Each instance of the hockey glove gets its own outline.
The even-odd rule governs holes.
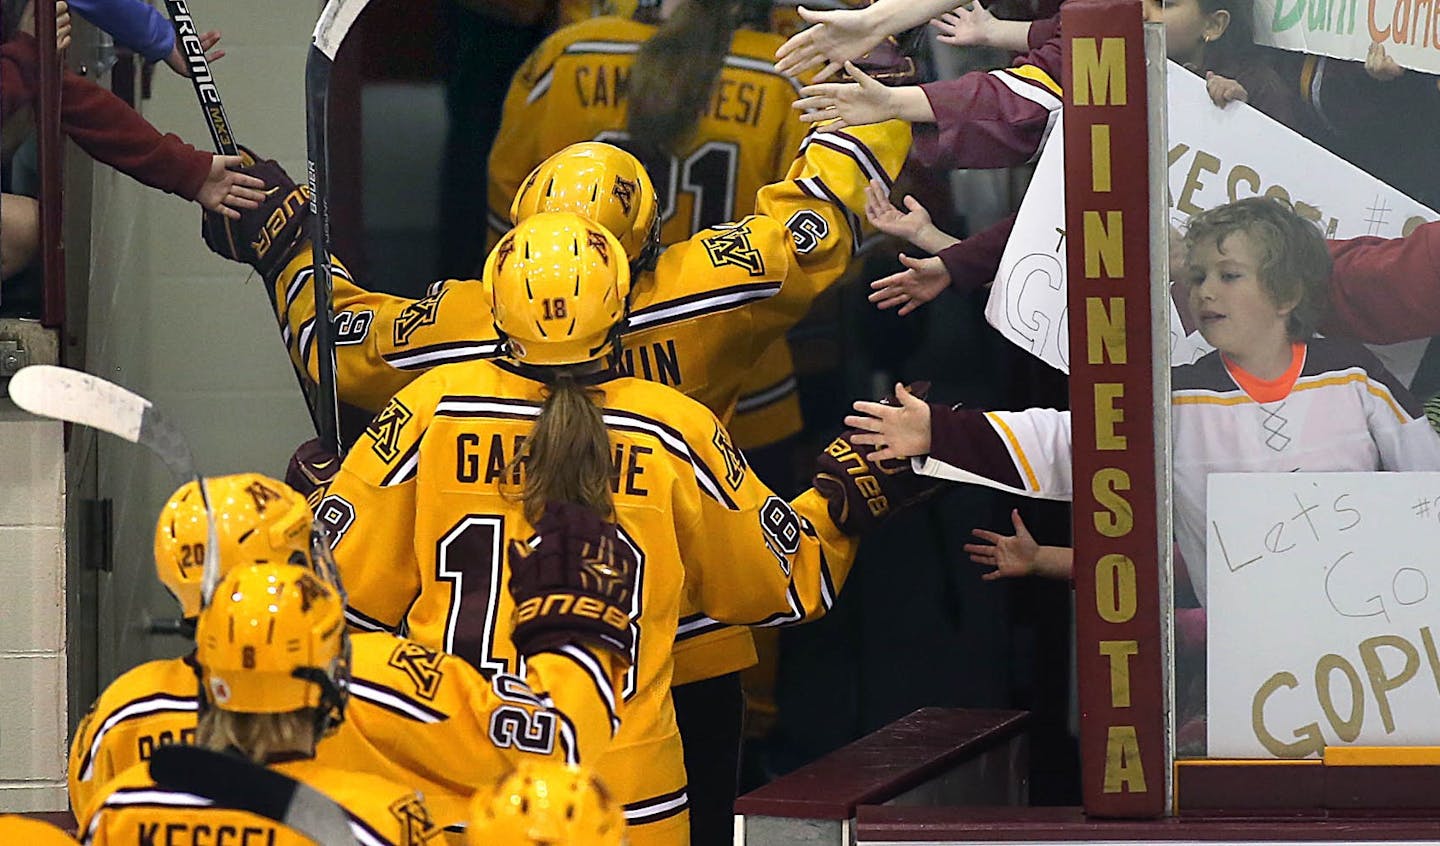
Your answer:
[[[242,154],[254,163],[241,168],[240,172],[260,178],[265,184],[265,197],[257,209],[242,209],[237,221],[209,211],[203,212],[202,235],[207,247],[224,258],[250,265],[260,271],[267,283],[273,283],[290,258],[294,245],[303,238],[308,217],[310,192],[308,185],[297,185],[275,160],[260,160],[252,151],[242,148]]]
[[[915,85],[920,82],[920,75],[915,60],[908,55],[906,50],[895,36],[888,36],[868,53],[853,62],[854,66],[871,78],[889,87],[897,87]],[[835,81],[854,81],[843,70]]]
[[[548,503],[529,543],[512,539],[509,552],[510,576],[509,589],[515,603],[512,640],[519,654],[530,655],[569,643],[610,650],[628,660],[635,642],[628,607],[636,587],[637,562],[633,550],[620,540],[615,524],[602,519],[592,508],[568,503]]]
[[[325,495],[332,480],[340,468],[341,459],[325,447],[318,438],[313,438],[300,445],[292,455],[284,476],[285,483],[306,498],[314,508]]]
[[[914,473],[909,459],[889,459],[874,463],[867,457],[876,447],[854,444],[852,438],[860,431],[846,428],[818,455],[812,485],[827,501],[827,510],[837,528],[849,535],[861,535],[871,531],[895,513],[925,500],[946,486],[946,481]],[[923,399],[929,388],[929,383],[915,383],[910,392]],[[898,405],[897,399],[892,394],[881,401],[888,405]]]

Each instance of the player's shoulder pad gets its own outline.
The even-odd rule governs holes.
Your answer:
[[[649,432],[670,453],[688,463],[704,489],[723,502],[733,505],[718,483],[722,478],[733,492],[744,479],[747,463],[716,415],[707,406],[669,386],[632,377],[617,380],[606,391],[606,419],[631,418],[630,431]]]
[[[98,714],[108,714],[139,698],[168,695],[176,697],[195,697],[198,691],[198,682],[193,668],[182,658],[153,660],[134,667],[124,673],[107,686],[96,699],[92,709]]]

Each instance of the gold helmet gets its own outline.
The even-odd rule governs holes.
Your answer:
[[[297,553],[308,556],[311,546],[311,512],[305,499],[283,483],[254,472],[207,478],[205,482],[215,522],[221,575],[240,564],[289,563]],[[203,568],[208,530],[206,506],[195,481],[182,485],[164,505],[157,523],[154,550],[159,579],[181,604],[184,618],[193,618],[200,613]]]
[[[277,714],[308,708],[317,709],[320,734],[338,724],[343,717],[349,668],[349,644],[345,628],[343,595],[322,570],[282,562],[234,568],[223,579],[198,619],[196,659],[201,668],[201,685],[209,707],[238,713]]]
[[[283,483],[257,473],[237,473],[231,476],[215,476],[204,481],[214,514],[221,576],[237,564],[286,564],[298,553],[306,556],[310,550],[310,505],[305,504],[305,498]],[[204,547],[209,529],[200,488],[193,482],[185,482],[165,503],[156,524],[156,569],[161,581],[179,601],[184,618],[200,614],[200,586],[204,562]]]
[[[575,212],[601,225],[619,240],[632,267],[638,270],[647,268],[658,253],[660,225],[658,199],[648,173],[637,158],[619,147],[603,142],[581,142],[564,148],[547,158],[531,172],[511,202],[511,223],[516,226],[535,214],[560,211]]]
[[[621,258],[623,251],[612,233],[578,214],[565,212],[535,214],[507,233],[487,258],[482,277],[493,299],[493,319],[511,357],[526,364],[554,366],[578,364],[600,359],[617,348],[618,330],[626,312],[631,270]]]
[[[525,761],[492,788],[477,791],[470,803],[468,842],[473,846],[529,846],[536,844],[547,846],[622,846],[627,842],[622,808],[599,782],[584,769],[551,761]]]

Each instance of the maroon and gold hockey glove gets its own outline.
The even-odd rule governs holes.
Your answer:
[[[255,267],[268,283],[272,283],[286,264],[296,243],[304,237],[309,213],[309,188],[305,185],[297,185],[275,160],[262,160],[250,150],[242,148],[242,154],[253,162],[241,168],[240,172],[259,178],[265,183],[265,196],[257,209],[240,209],[240,219],[236,220],[205,210],[202,220],[202,236],[207,246],[219,256]]]
[[[867,458],[877,447],[855,444],[852,439],[860,430],[845,429],[817,456],[816,471],[811,484],[827,501],[827,511],[838,529],[850,535],[862,535],[872,530],[895,513],[925,500],[946,486],[946,481],[914,473],[909,459],[891,459],[875,462]],[[922,400],[929,389],[929,382],[921,382],[908,389]],[[888,405],[899,405],[893,393],[881,402]]]
[[[325,447],[318,438],[312,438],[299,446],[292,455],[284,476],[285,483],[306,498],[313,510],[324,497],[332,480],[340,468],[341,459]]]
[[[905,53],[907,52],[895,36],[888,36],[868,53],[852,62],[858,69],[871,78],[889,87],[898,87],[919,84],[920,76],[915,60]],[[842,70],[835,81],[852,81],[847,73]]]
[[[508,588],[515,602],[513,642],[519,654],[530,655],[570,643],[610,650],[628,660],[635,642],[628,609],[636,587],[637,563],[633,550],[619,538],[616,525],[601,518],[592,508],[568,503],[548,503],[530,542],[511,540],[509,555],[511,574]]]

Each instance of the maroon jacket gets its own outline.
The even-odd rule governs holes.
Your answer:
[[[147,185],[194,201],[208,174],[213,156],[188,144],[173,134],[162,134],[123,101],[101,87],[67,70],[62,80],[61,129],[92,157]],[[38,44],[32,36],[20,32],[0,46],[0,119],[7,118],[37,98],[39,61]]]
[[[930,167],[969,168],[998,168],[1019,165],[1034,158],[1052,121],[1052,111],[1043,101],[1053,100],[1054,109],[1059,109],[1060,98],[1038,82],[1009,75],[1003,80],[998,72],[974,71],[953,79],[921,85],[937,118],[934,130],[917,127],[913,151],[918,162]],[[1012,69],[1030,64],[1058,83],[1061,78],[1061,43],[1059,15],[1032,23],[1028,36],[1029,52],[1013,60]],[[1011,85],[1033,90],[1036,100],[1018,95]]]

